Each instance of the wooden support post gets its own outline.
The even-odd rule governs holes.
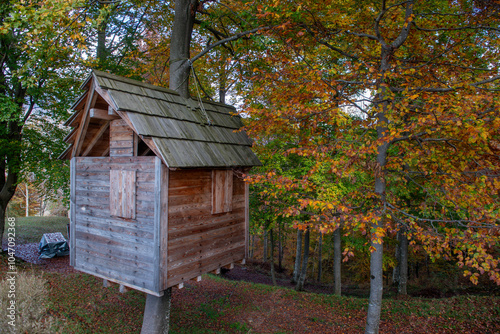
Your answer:
[[[163,296],[159,297],[153,295],[147,294],[141,334],[168,334],[169,330],[169,326],[171,303],[171,296],[172,288],[167,288],[169,289],[165,290]]]
[[[129,291],[129,288],[124,285],[120,284],[119,288],[119,292],[121,293],[125,293]]]

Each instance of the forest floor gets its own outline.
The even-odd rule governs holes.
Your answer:
[[[366,297],[367,290],[347,286],[342,290],[347,295],[340,297],[331,295],[331,286],[311,283],[306,285],[306,292],[296,292],[284,273],[278,276],[279,287],[272,286],[268,271],[269,265],[251,261],[245,266],[237,266],[232,270],[219,276],[204,275],[202,281],[186,283],[183,289],[173,289],[171,333],[362,333],[365,325],[368,301]],[[39,260],[36,242],[17,246],[18,261],[17,265],[21,271],[30,271],[43,277],[50,286],[50,299],[49,314],[56,319],[57,333],[140,333],[145,294],[135,291],[120,294],[117,286],[104,288],[100,279],[76,271],[69,267],[68,257]],[[380,333],[500,333],[500,297],[496,295],[471,295],[464,292],[459,296],[444,298],[427,298],[407,296],[403,298],[387,298],[383,300]],[[3,252],[0,264],[1,272],[6,272],[7,258]]]

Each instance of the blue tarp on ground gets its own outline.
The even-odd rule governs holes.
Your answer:
[[[67,241],[64,237],[59,231],[55,233],[47,233],[42,236],[39,246],[40,259],[47,259],[52,258],[58,256],[64,256],[69,255],[69,246]]]

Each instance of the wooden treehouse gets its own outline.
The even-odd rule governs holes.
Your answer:
[[[81,87],[87,91],[72,105],[75,112],[65,124],[74,128],[64,140],[70,145],[60,158],[71,159],[70,264],[76,269],[124,286],[159,296],[170,286],[182,286],[184,282],[245,259],[248,241],[248,187],[241,178],[241,173],[260,163],[251,150],[252,141],[240,129],[242,124],[233,107],[208,101],[199,102],[181,97],[174,91],[94,70]]]

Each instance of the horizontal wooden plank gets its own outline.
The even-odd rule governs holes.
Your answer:
[[[225,223],[213,226],[202,226],[196,230],[192,230],[186,229],[174,232],[169,232],[169,251],[174,249],[180,245],[184,245],[195,244],[205,239],[215,238],[221,235],[228,235],[236,231],[240,231],[244,235],[244,219],[239,221],[234,221],[232,220]]]
[[[141,287],[116,279],[100,274],[91,271],[83,268],[80,266],[81,267],[76,267],[74,268],[80,271],[100,278],[104,280],[112,282],[118,284],[122,284],[132,289],[157,296],[161,296],[163,295],[163,291],[158,292],[153,290],[142,287]]]
[[[244,208],[235,208],[232,212],[228,213],[214,215],[210,214],[198,216],[193,216],[173,218],[169,221],[169,231],[170,229],[174,230],[180,228],[191,228],[196,226],[208,224],[219,223],[232,219],[239,219],[244,216]]]
[[[207,182],[203,184],[196,183],[192,185],[188,186],[184,186],[175,188],[169,187],[169,198],[175,198],[179,196],[187,196],[195,194],[210,194],[211,190],[211,184]]]
[[[76,262],[75,269],[97,274],[104,278],[113,280],[114,279],[142,288],[153,290],[152,274],[145,278],[137,277],[109,268],[105,265],[98,263],[86,262],[84,257],[77,257]]]
[[[229,250],[221,254],[214,255],[213,257],[207,258],[199,261],[193,265],[180,267],[173,271],[168,270],[167,277],[168,275],[166,287],[170,287],[189,280],[200,275],[207,273],[234,262],[242,260],[244,257],[244,246],[243,246]]]
[[[132,252],[137,252],[143,254],[148,254],[152,252],[152,245],[136,243],[127,242],[123,240],[115,238],[111,238],[107,236],[95,235],[89,233],[77,228],[75,234],[77,244],[79,240],[105,245],[108,247],[114,246],[116,248],[124,251],[129,250]]]
[[[133,148],[134,144],[133,141],[129,140],[117,140],[119,141],[113,140],[115,141],[110,141],[110,148],[112,149],[129,148]]]
[[[85,248],[77,246],[76,249],[77,254],[84,256],[92,257],[109,261],[116,263],[118,267],[125,266],[131,268],[135,268],[139,270],[148,272],[152,273],[154,271],[152,262],[143,260],[146,258],[140,259],[134,259],[128,256],[121,256],[107,252],[99,252]]]
[[[136,252],[127,247],[117,246],[111,246],[97,243],[89,241],[80,240],[77,245],[79,248],[98,253],[103,254],[109,255],[115,257],[125,258],[131,261],[138,261],[151,264],[153,263],[152,256],[150,253],[142,253]]]
[[[113,234],[125,235],[134,238],[138,238],[148,240],[153,240],[153,235],[152,231],[149,231],[142,226],[143,225],[138,223],[136,227],[127,227],[113,224],[106,220],[101,220],[97,221],[78,221],[76,227],[82,226],[83,227],[106,231]]]
[[[211,194],[209,193],[194,193],[194,194],[183,196],[169,196],[168,203],[169,203],[169,207],[181,206],[187,204],[185,203],[189,203],[189,205],[200,204],[211,204]]]
[[[110,240],[122,242],[125,244],[130,245],[130,247],[147,246],[148,248],[152,240],[151,236],[145,235],[140,235],[142,236],[121,232],[116,232],[116,230],[110,229],[104,229],[99,226],[95,225],[79,224],[77,223],[75,228],[76,232],[82,232],[87,233],[91,235],[110,239]]]
[[[117,217],[115,218],[108,216],[103,217],[89,216],[84,214],[76,214],[76,218],[78,222],[83,224],[88,223],[103,224],[108,225],[112,225],[116,227],[121,227],[134,230],[135,229],[145,231],[152,234],[153,224],[153,217],[147,218],[138,218],[134,220],[125,219]]]
[[[178,262],[189,262],[189,259],[202,258],[204,254],[217,251],[219,249],[225,249],[233,244],[238,243],[245,242],[245,235],[238,230],[230,234],[221,235],[213,238],[201,240],[198,243],[189,245],[182,245],[174,249],[169,249],[168,263],[173,265]]]

